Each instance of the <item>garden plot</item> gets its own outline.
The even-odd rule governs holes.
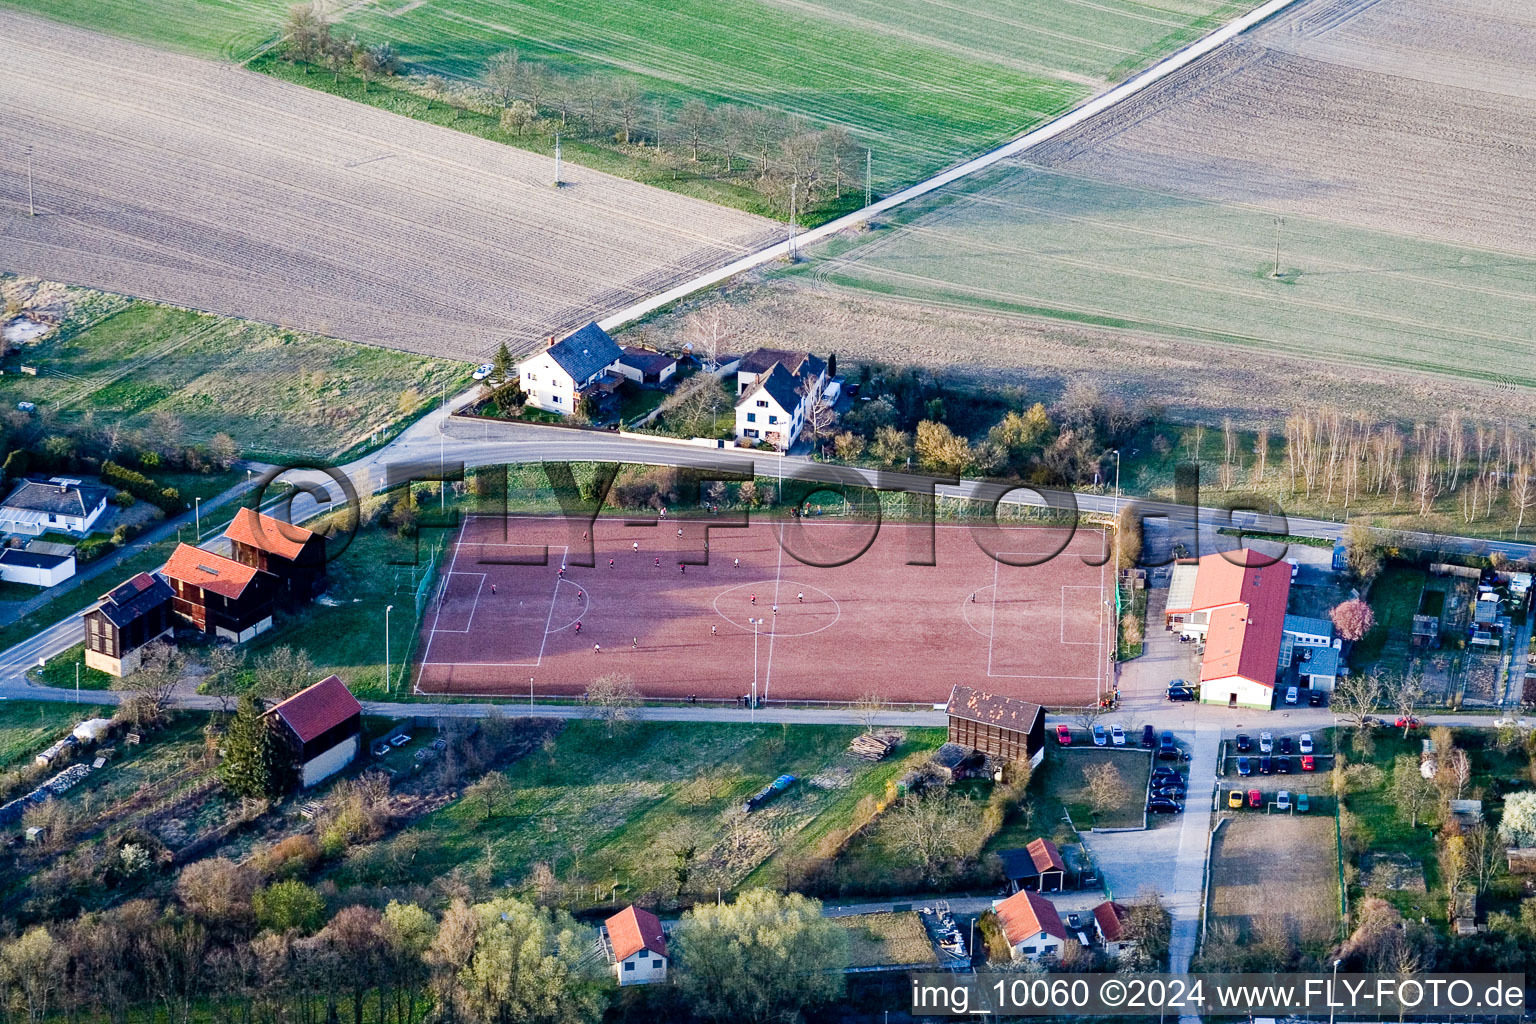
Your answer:
[[[1323,946],[1337,938],[1339,928],[1339,892],[1334,823],[1331,816],[1252,813],[1235,817],[1222,826],[1212,841],[1209,925],[1230,924],[1246,939],[1265,938],[1276,928],[1303,948]]]

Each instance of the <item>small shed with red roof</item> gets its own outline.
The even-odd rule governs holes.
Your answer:
[[[294,752],[302,787],[314,785],[350,764],[359,751],[362,707],[338,676],[332,675],[269,709],[267,713]]]
[[[668,962],[667,941],[659,919],[654,914],[630,905],[606,920],[602,927],[602,938],[612,963],[617,981],[622,986],[665,981]]]
[[[1129,909],[1122,904],[1112,901],[1106,901],[1094,907],[1092,911],[1099,936],[1107,953],[1116,955],[1134,946],[1135,942],[1130,936],[1129,922],[1130,916]]]

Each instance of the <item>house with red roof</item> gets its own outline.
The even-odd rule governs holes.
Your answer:
[[[1165,615],[1167,627],[1204,641],[1200,678],[1202,702],[1270,710],[1279,666],[1291,578],[1289,564],[1246,548],[1177,563],[1172,574]]]
[[[993,908],[1006,940],[1016,959],[1037,959],[1060,956],[1069,937],[1066,928],[1052,903],[1037,893],[1025,890],[993,903]]]
[[[1134,947],[1136,943],[1129,935],[1129,909],[1122,904],[1112,901],[1106,901],[1094,907],[1092,912],[1098,934],[1106,952],[1112,955],[1117,955]]]
[[[223,556],[184,543],[178,545],[160,573],[173,590],[172,613],[203,633],[241,644],[271,627],[278,582],[272,574]]]
[[[301,786],[306,788],[314,785],[350,764],[360,749],[362,707],[338,676],[332,675],[272,707],[266,713],[294,754]]]
[[[630,905],[606,920],[601,927],[601,939],[611,961],[619,986],[665,981],[668,964],[667,942],[660,921],[654,914]]]
[[[280,598],[292,604],[306,602],[318,596],[326,587],[325,541],[323,537],[311,531],[247,508],[240,508],[223,534],[231,546],[231,557],[236,561],[273,575],[278,581]]]

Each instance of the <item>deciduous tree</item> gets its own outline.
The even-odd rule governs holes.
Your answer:
[[[1336,605],[1330,612],[1330,617],[1340,636],[1345,640],[1357,641],[1363,638],[1375,624],[1374,612],[1367,602],[1358,598],[1353,598]]]

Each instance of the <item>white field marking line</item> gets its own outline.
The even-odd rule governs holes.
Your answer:
[[[1101,633],[1103,618],[1102,585],[1062,585],[1060,598],[1061,604],[1060,644],[1066,645],[1100,646],[1102,642]],[[1097,611],[1099,622],[1095,623],[1092,631],[1093,639],[1082,641],[1070,641],[1065,639],[1065,624],[1067,620],[1067,591],[1076,589],[1094,591],[1099,595]]]
[[[992,166],[1061,135],[1178,72],[1225,43],[1297,2],[1297,0],[1270,0],[1258,8],[1204,36],[1137,75],[1064,114],[991,151],[826,224],[797,234],[793,241],[796,249],[814,244],[867,221],[871,218]],[[775,260],[791,253],[791,241],[787,239],[620,310],[597,322],[608,332],[688,295]]]
[[[430,663],[430,652],[432,641],[436,634],[448,582],[455,570],[457,558],[464,533],[468,524],[468,517],[461,524],[459,537],[455,539],[453,556],[450,562],[449,571],[443,577],[438,589],[438,606],[434,618],[433,626],[429,634],[428,640],[422,656],[423,665]]]
[[[991,634],[980,629],[972,622],[966,609],[973,606],[969,596],[961,597],[961,613],[962,621],[978,635],[988,638],[990,643]],[[972,593],[978,594],[989,590],[994,591],[993,606],[995,611],[995,586],[981,587]]]
[[[992,587],[991,614],[990,630],[988,634],[988,669],[987,673],[989,677],[993,676],[992,666],[994,653],[995,638],[997,633],[996,616],[997,595],[1000,588],[1000,567],[1001,563],[994,559],[994,581]]]
[[[538,656],[532,666],[539,667],[542,663],[542,658],[549,634],[559,590],[559,585],[564,579],[557,574],[554,590],[552,591],[545,630],[542,636]],[[568,546],[562,546],[561,567],[565,567],[568,554]]]
[[[486,574],[480,573],[451,571],[446,577],[450,578],[455,575],[462,576],[476,576],[480,578],[465,629],[455,630],[439,629],[434,622],[434,626],[431,631],[434,635],[439,632],[445,633],[464,634],[471,632],[473,619],[478,607],[478,603],[485,586]],[[447,586],[447,578],[443,586]]]
[[[798,632],[785,632],[781,634],[789,638],[809,636],[829,629],[839,621],[841,616],[840,603],[830,593],[815,585],[797,583],[789,581],[798,588],[819,593],[834,605],[834,619],[815,629]],[[718,602],[724,596],[737,590],[758,585],[757,583],[743,583],[718,592],[712,603],[713,610],[730,625],[745,633],[745,629],[718,608]],[[764,584],[770,581],[759,581]]]
[[[779,603],[778,597],[780,584],[782,580],[782,570],[784,550],[783,538],[784,524],[780,523],[778,530],[778,544],[779,550],[775,581],[772,617],[769,648],[766,665],[762,699],[767,700],[770,685],[774,646],[777,633],[777,616],[776,609]],[[782,463],[781,461],[779,494],[782,494]]]
[[[546,627],[546,633],[555,632],[560,632],[572,626],[583,619],[591,609],[592,605],[589,595],[591,587],[583,585],[578,585],[568,580],[559,581],[577,587],[582,605],[580,612],[573,618],[561,626],[551,630]]]

